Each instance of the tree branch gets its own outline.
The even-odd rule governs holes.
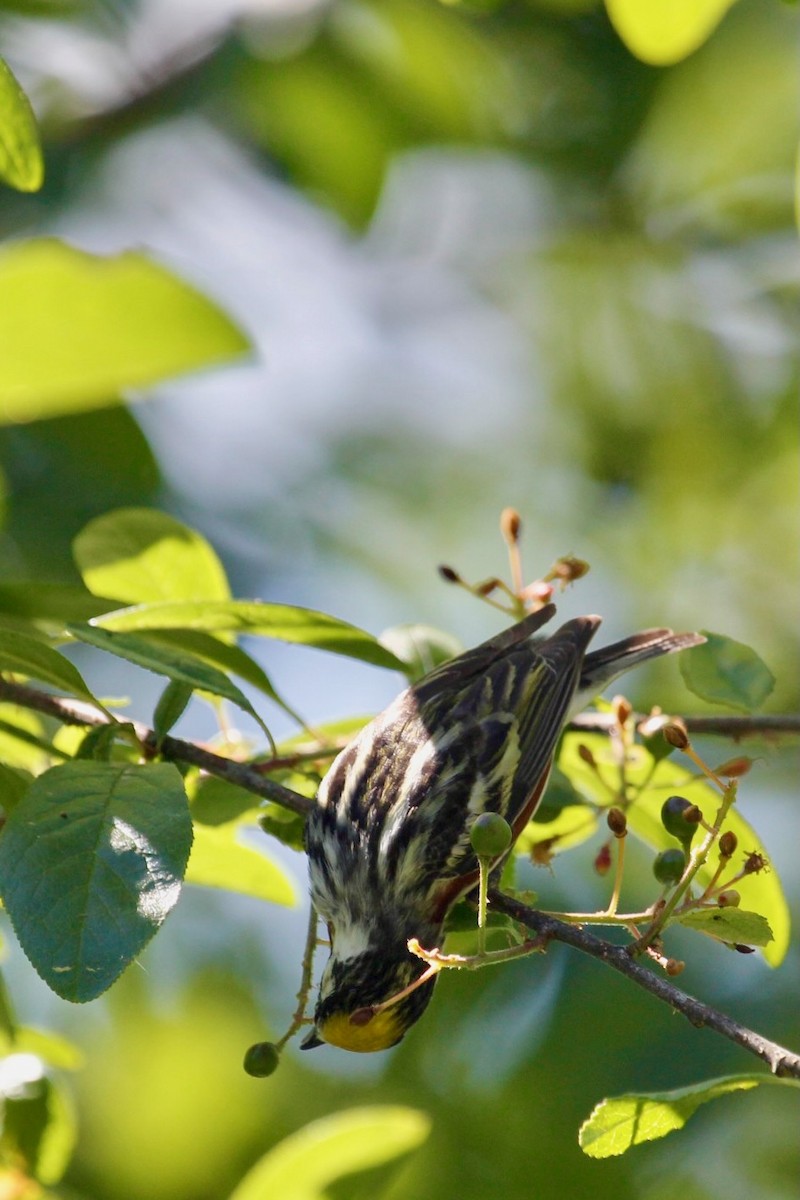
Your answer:
[[[125,720],[125,724],[132,725],[138,739],[150,753],[158,753],[167,760],[190,764],[277,804],[301,816],[307,816],[314,801],[271,780],[249,765],[221,756],[194,743],[167,736],[159,742],[153,730],[138,722]],[[65,724],[93,727],[109,724],[107,716],[89,704],[63,699],[25,685],[8,682],[0,676],[0,699],[53,717]]]
[[[493,889],[489,899],[494,910],[506,914],[546,941],[559,941],[601,961],[680,1012],[696,1027],[709,1027],[764,1061],[775,1075],[800,1079],[800,1056],[751,1030],[726,1015],[697,1000],[635,961],[627,948],[600,939],[583,928],[570,925],[528,907]],[[124,722],[132,725],[140,742],[150,753],[158,753],[170,761],[188,763],[305,817],[311,809],[314,801],[270,780],[253,767],[219,755],[196,744],[168,736],[159,743],[153,730],[137,722]],[[0,677],[0,700],[49,715],[65,724],[92,727],[109,724],[108,716],[89,704],[59,697],[22,684],[10,682]],[[766,732],[765,719],[780,724],[770,726],[770,732],[794,732],[800,729],[800,718],[684,718],[688,729],[700,733],[697,722],[715,722],[714,732],[737,737],[749,732]],[[605,729],[607,724],[590,714],[572,724],[580,728]]]
[[[493,911],[504,913],[544,940],[562,942],[608,965],[682,1014],[697,1028],[708,1027],[737,1044],[766,1063],[774,1075],[800,1079],[800,1059],[799,1055],[747,1028],[725,1014],[697,1000],[635,961],[627,948],[600,939],[583,928],[570,925],[528,907],[496,890],[491,890],[489,898]]]
[[[738,740],[746,737],[800,735],[800,714],[757,714],[745,716],[680,716],[681,720],[689,734],[721,736]],[[617,722],[613,713],[587,712],[577,716],[568,724],[571,730],[590,732],[608,732]],[[648,719],[646,714],[636,713],[633,718],[637,725]]]

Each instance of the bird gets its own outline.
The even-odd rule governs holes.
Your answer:
[[[306,1050],[326,1043],[354,1052],[374,1052],[396,1045],[421,1016],[431,999],[436,977],[413,987],[424,966],[407,946],[412,938],[428,949],[440,946],[448,910],[476,886],[480,867],[469,837],[473,822],[483,812],[498,812],[512,827],[512,845],[534,813],[544,791],[562,728],[613,680],[642,662],[705,642],[703,635],[652,628],[592,652],[587,649],[602,620],[593,614],[569,620],[548,637],[537,636],[556,611],[550,603],[476,647],[440,665],[403,692],[338,754],[322,781],[305,829],[312,905],[328,929],[330,954],[321,976],[311,1030],[300,1045]]]

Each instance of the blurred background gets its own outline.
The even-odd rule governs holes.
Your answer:
[[[633,57],[595,0],[123,0],[12,0],[0,4],[0,50],[31,97],[46,141],[47,184],[35,197],[2,191],[0,225],[5,240],[53,234],[94,253],[141,247],[217,301],[254,342],[249,359],[86,414],[0,429],[3,506],[0,565],[3,577],[76,581],[69,542],[90,517],[120,505],[157,505],[202,530],[226,561],[235,594],[319,608],[374,631],[421,620],[471,643],[499,628],[499,617],[439,580],[435,565],[447,561],[471,580],[505,571],[497,516],[510,503],[523,513],[526,570],[533,579],[565,552],[588,559],[592,572],[561,599],[561,614],[601,611],[609,640],[648,623],[717,630],[753,645],[779,677],[769,709],[797,710],[799,261],[792,203],[800,85],[796,10],[776,0],[738,0],[704,46],[675,65],[651,66]],[[746,1056],[562,948],[498,972],[445,980],[425,1021],[397,1051],[365,1059],[327,1050],[288,1056],[271,1080],[248,1079],[239,1065],[248,1042],[281,1033],[293,1005],[305,914],[190,889],[154,945],[105,1000],[73,1012],[50,998],[13,945],[9,953],[17,1008],[75,1038],[88,1060],[73,1082],[82,1134],[63,1195],[90,1200],[218,1200],[268,1146],[322,1114],[369,1102],[410,1103],[433,1119],[429,1142],[405,1161],[335,1184],[335,1197],[597,1197],[702,1200],[793,1196],[799,1166],[790,1095],[769,1089],[711,1106],[666,1144],[598,1165],[580,1154],[575,1130],[601,1096],[751,1068]],[[311,722],[377,711],[400,687],[397,677],[334,656],[273,645],[265,662],[280,691]],[[685,985],[777,1040],[796,1040],[797,951],[778,972],[715,947],[689,964]],[[798,909],[796,754],[765,743],[745,800]],[[590,880],[591,847],[535,878],[546,907],[604,904],[605,892]],[[633,701],[697,712],[670,662],[625,685]],[[146,718],[160,688],[154,677],[131,676],[135,715]],[[208,737],[213,718],[197,707],[179,732]],[[286,850],[282,858],[304,896],[304,860]]]

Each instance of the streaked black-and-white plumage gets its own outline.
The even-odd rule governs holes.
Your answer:
[[[447,910],[477,881],[478,865],[469,841],[472,822],[483,811],[503,814],[517,837],[534,812],[546,784],[557,741],[564,724],[612,680],[639,662],[702,642],[702,636],[653,629],[593,653],[585,653],[601,619],[594,616],[572,619],[545,640],[533,636],[556,612],[550,605],[485,643],[442,665],[404,692],[338,755],[323,781],[306,830],[312,901],[331,933],[331,954],[322,976],[313,1032],[304,1042],[305,1048],[327,1041],[351,1050],[376,1050],[394,1044],[419,1017],[433,994],[431,980],[369,1021],[352,1023],[349,1017],[392,998],[421,974],[422,964],[406,947],[412,936],[428,949],[439,945]]]

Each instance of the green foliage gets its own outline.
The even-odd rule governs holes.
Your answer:
[[[10,815],[0,843],[0,875],[3,901],[25,952],[40,975],[58,995],[78,1003],[93,999],[107,989],[148,942],[178,900],[192,839],[187,801],[179,773],[171,764],[130,765],[77,761],[47,771],[37,779]]]
[[[686,656],[680,665],[685,683],[694,693],[710,703],[720,704],[747,712],[757,710],[774,689],[775,677],[755,651],[739,642],[704,630],[706,644],[695,648],[695,653]]]
[[[213,826],[199,824],[195,825],[192,851],[185,877],[187,883],[217,888],[284,906],[294,906],[297,902],[295,886],[283,870],[262,853],[240,842],[240,823],[231,822]]]
[[[129,252],[115,258],[98,258],[51,239],[22,243],[4,251],[0,257],[0,285],[5,301],[0,312],[0,340],[5,348],[0,367],[0,423],[28,421],[105,406],[114,401],[122,389],[144,387],[167,376],[217,363],[243,354],[250,346],[244,335],[214,305],[163,268],[139,253]]]
[[[8,631],[0,631],[0,663],[3,669],[37,679],[69,693],[87,700],[96,707],[101,707],[89,689],[78,670],[63,656],[46,644],[24,634]]]
[[[759,913],[745,911],[737,907],[727,907],[715,910],[699,909],[688,912],[679,918],[679,923],[686,927],[698,930],[729,944],[744,944],[749,946],[766,947],[774,938],[768,922],[764,916]]]
[[[330,1185],[342,1177],[386,1162],[417,1147],[425,1141],[430,1129],[429,1119],[419,1111],[398,1106],[373,1106],[363,1109],[351,1109],[312,1123],[285,1140],[267,1154],[246,1176],[230,1196],[229,1200],[259,1200],[268,1195],[282,1196],[282,1200],[324,1200]]]
[[[646,5],[634,0],[606,0],[606,9],[615,28],[632,53],[644,61],[653,65],[662,66],[678,62],[696,50],[710,35],[735,0],[650,0]]]
[[[667,1092],[632,1094],[601,1101],[580,1129],[580,1144],[586,1154],[595,1158],[605,1158],[623,1153],[632,1147],[664,1136],[684,1126],[686,1122],[702,1104],[737,1091],[746,1091],[763,1084],[776,1084],[793,1087],[800,1086],[797,1081],[768,1075],[742,1074],[710,1080]]]
[[[44,163],[36,120],[27,97],[5,62],[0,58],[0,179],[23,192],[35,192],[41,187],[44,176]]]

